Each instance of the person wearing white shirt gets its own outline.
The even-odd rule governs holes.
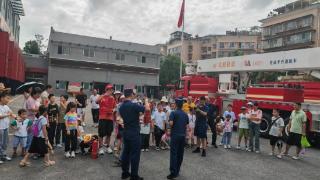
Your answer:
[[[156,146],[156,150],[160,150],[160,144],[162,135],[164,134],[166,121],[166,114],[163,110],[163,108],[161,104],[158,104],[157,107],[158,110],[154,112],[154,114],[152,116],[152,120],[154,121],[155,125],[154,133],[155,133]]]
[[[4,163],[4,161],[10,161],[11,159],[6,154],[7,147],[9,138],[8,135],[9,132],[8,131],[10,122],[10,118],[15,118],[15,117],[10,109],[7,105],[9,103],[10,99],[9,94],[5,93],[0,93],[0,164]]]
[[[90,96],[90,100],[92,107],[91,106],[92,117],[94,125],[92,126],[97,127],[99,119],[99,108],[100,108],[98,103],[97,102],[98,97],[99,99],[99,94],[98,94],[96,89],[94,89],[92,95]]]

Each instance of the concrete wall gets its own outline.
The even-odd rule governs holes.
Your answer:
[[[87,48],[91,48],[93,47],[89,47],[80,45],[61,44],[62,46],[70,48],[70,55],[58,54],[58,47],[60,44],[56,43],[51,43],[49,51],[50,53],[50,58],[54,58],[69,59],[84,61],[91,61],[105,63],[112,63],[117,64],[130,65],[140,67],[159,68],[160,64],[159,61],[160,53],[159,55],[155,55],[143,53],[116,50],[97,48],[93,48],[94,50],[94,57],[87,57],[83,55],[83,49]],[[125,56],[125,60],[121,61],[122,60],[116,60],[116,53],[124,54]],[[146,57],[146,63],[138,63],[137,59],[142,57],[142,56]]]
[[[60,67],[50,65],[48,71],[48,84],[51,84],[54,88],[56,85],[56,81],[82,82],[108,82],[114,84],[126,85],[127,84],[143,85],[150,86],[159,86],[159,75],[151,74],[127,73],[129,72],[118,72],[105,70],[85,69],[66,67]],[[63,90],[56,90],[57,93],[62,92],[66,92]]]

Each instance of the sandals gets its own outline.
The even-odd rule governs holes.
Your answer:
[[[55,164],[55,161],[48,161],[43,164],[47,167],[52,166]]]
[[[22,167],[30,166],[31,163],[26,161],[25,161],[21,160],[23,161],[20,161],[19,166]]]

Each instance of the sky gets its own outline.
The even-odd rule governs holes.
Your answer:
[[[182,0],[22,0],[26,15],[21,20],[20,46],[23,47],[26,41],[33,39],[35,34],[42,34],[47,40],[52,26],[57,32],[58,31],[91,36],[105,38],[114,37],[112,39],[154,45],[168,41],[170,33],[178,30],[177,25]],[[226,30],[242,29],[261,24],[257,21],[266,17],[268,13],[273,9],[281,6],[294,0],[186,0],[185,21],[185,31],[192,34],[201,36],[211,34],[224,34]]]

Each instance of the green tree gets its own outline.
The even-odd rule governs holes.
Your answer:
[[[45,49],[46,49],[46,46],[44,42],[45,39],[44,39],[43,35],[39,34],[35,34],[35,39],[33,40],[31,40],[25,43],[24,51],[25,53],[34,54],[43,54]]]
[[[160,66],[160,75],[159,79],[161,87],[164,88],[166,85],[171,84],[176,84],[179,82],[180,76],[180,58],[176,56],[168,55],[161,61]],[[182,69],[184,74],[185,68],[185,64],[183,64],[183,68]]]
[[[232,52],[232,56],[243,56],[244,55],[243,51],[239,50],[236,50]]]
[[[39,45],[36,40],[29,40],[31,41],[27,41],[25,44],[25,47],[23,49],[25,53],[34,54],[41,54],[41,53]]]

